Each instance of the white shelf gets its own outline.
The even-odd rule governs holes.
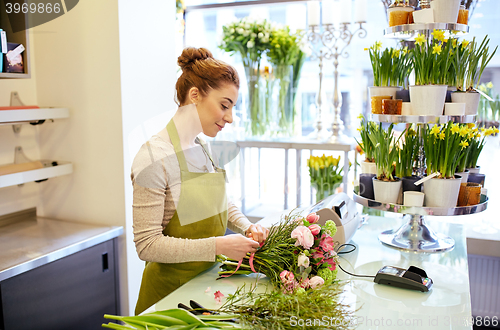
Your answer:
[[[41,120],[69,118],[69,108],[42,108],[34,109],[28,109],[6,110],[0,110],[0,125],[11,124],[16,124],[34,122]]]
[[[449,115],[436,116],[428,115],[393,115],[375,114],[371,114],[371,120],[373,121],[387,123],[409,123],[432,124],[445,124],[451,121],[455,123],[474,123],[476,119],[476,115],[449,116]]]
[[[384,30],[384,37],[388,38],[392,38],[408,40],[413,40],[420,33],[424,33],[429,31],[438,30],[444,30],[447,37],[453,36],[458,37],[465,35],[469,32],[469,26],[464,24],[442,23],[429,23],[425,24],[419,23],[414,23],[412,24],[406,24],[389,27]]]
[[[70,174],[73,172],[73,168],[72,163],[66,162],[57,162],[58,165],[52,165],[53,161],[41,161],[45,167],[40,169],[33,170],[9,174],[0,176],[0,188],[8,187],[35,181],[43,180],[59,176]]]

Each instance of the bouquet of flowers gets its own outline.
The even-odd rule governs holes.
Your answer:
[[[248,274],[256,272],[266,275],[274,286],[278,288],[284,293],[297,293],[305,290],[314,289],[325,284],[330,284],[335,280],[337,273],[336,267],[338,260],[337,254],[334,250],[335,243],[332,238],[338,229],[332,220],[327,220],[323,226],[318,225],[319,216],[314,212],[305,217],[295,214],[286,215],[279,224],[271,228],[267,239],[257,252],[249,254],[240,261],[233,260],[220,255],[216,260],[222,263],[219,276],[225,277],[237,274]]]
[[[311,182],[311,186],[315,188],[316,192],[316,202],[317,202],[327,197],[335,192],[342,182],[343,178],[343,167],[339,167],[340,161],[340,155],[337,159],[332,156],[325,156],[324,153],[322,157],[312,156],[307,160]]]

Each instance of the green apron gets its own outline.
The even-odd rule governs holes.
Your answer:
[[[202,148],[210,159],[216,171],[215,173],[205,173],[189,172],[184,154],[180,145],[178,133],[172,119],[167,126],[167,131],[174,147],[181,171],[181,191],[175,214],[164,229],[163,234],[167,236],[190,239],[198,239],[224,235],[227,225],[227,203],[225,185],[225,171],[216,167],[211,157],[202,143]],[[146,262],[137,304],[135,314],[139,314],[202,272],[214,266],[215,262],[160,263],[153,262]],[[197,217],[209,215],[203,218]]]

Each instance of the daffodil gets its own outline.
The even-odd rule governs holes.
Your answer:
[[[462,140],[464,141],[461,141],[459,145],[461,146],[462,150],[468,146],[469,146],[469,144],[466,140]]]
[[[500,132],[498,128],[495,127],[493,130],[494,132],[492,133],[497,134]]]
[[[400,50],[394,50],[392,53],[391,57],[394,58],[398,58],[400,55]]]
[[[452,39],[452,44],[453,48],[456,48],[457,46],[457,39]]]
[[[461,127],[459,133],[461,137],[463,137],[467,135],[469,131],[468,127],[464,125],[464,126]]]
[[[491,127],[483,131],[484,136],[488,136],[494,133],[494,129]]]
[[[373,47],[373,49],[377,51],[381,50],[382,46],[382,42],[380,41],[376,41]]]
[[[435,40],[436,39],[440,41],[444,41],[445,40],[444,31],[440,30],[435,30],[431,33]]]
[[[460,130],[458,124],[454,123],[456,124],[452,124],[451,129],[452,134],[455,134],[459,132]]]
[[[474,131],[470,130],[467,137],[469,140],[473,139],[475,135]]]
[[[462,48],[463,49],[464,49],[469,45],[469,41],[467,40],[463,40],[461,44]]]
[[[446,136],[444,132],[442,132],[439,134],[439,138],[442,140],[444,140]]]
[[[471,129],[476,125],[473,123],[468,123],[467,125],[469,129]]]
[[[440,130],[439,126],[435,125],[436,126],[433,126],[431,130],[431,134],[434,134],[437,138],[437,136],[440,132]]]
[[[486,86],[490,89],[494,87],[493,86],[492,82],[488,82]]]
[[[437,45],[433,46],[433,49],[432,54],[439,54],[437,55],[441,54],[442,49],[441,46],[442,45]]]
[[[364,48],[364,51],[368,51],[370,49],[368,48]]]
[[[357,117],[357,119],[361,119],[360,120],[364,119],[364,118],[363,114],[359,114]]]
[[[426,39],[425,35],[421,34],[419,34],[415,39],[415,43],[418,45],[423,45],[425,43]]]

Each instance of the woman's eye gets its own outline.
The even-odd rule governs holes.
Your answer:
[[[223,109],[226,110],[228,109],[228,107],[222,104]]]

